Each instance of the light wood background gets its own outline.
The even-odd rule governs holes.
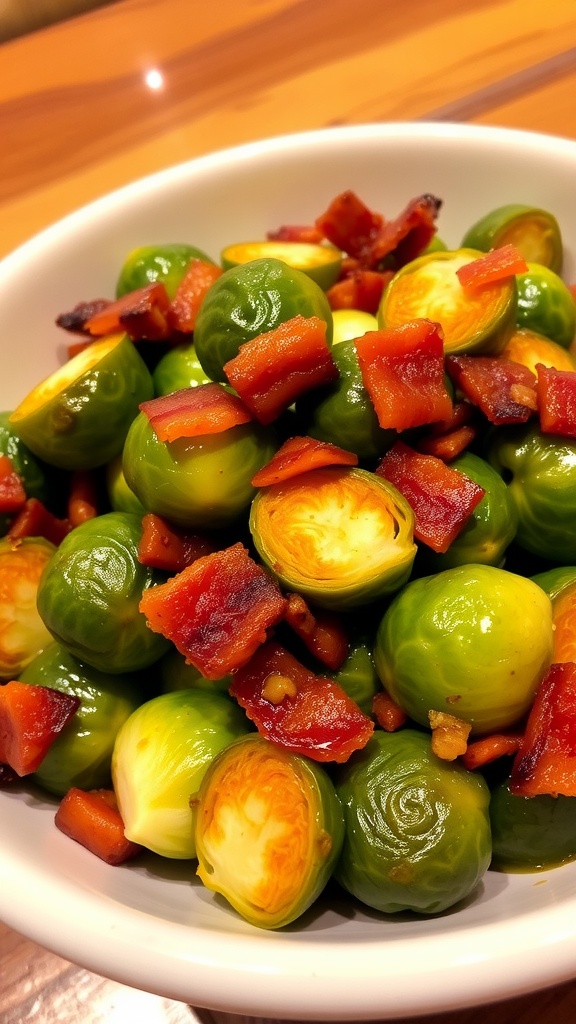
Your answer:
[[[37,231],[82,204],[137,177],[211,150],[271,135],[338,124],[426,119],[492,124],[554,133],[576,139],[576,0],[477,0],[473,5],[457,0],[230,0],[120,0],[0,45],[0,256]],[[242,1024],[243,1018],[199,1010],[112,983],[51,955],[0,923],[0,1024],[185,1024]],[[488,1007],[418,1019],[423,1024],[555,1024],[576,1021],[576,983]],[[146,85],[155,70],[159,89]]]

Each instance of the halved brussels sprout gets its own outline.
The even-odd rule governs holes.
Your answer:
[[[120,452],[129,426],[138,411],[139,404],[153,396],[152,377],[135,345],[123,335],[115,335],[92,344],[68,361],[31,391],[9,417],[13,429],[34,454],[49,464],[66,470],[89,469],[104,465]]]
[[[250,530],[256,548],[263,561],[284,587],[297,592],[326,608],[343,609],[365,604],[397,590],[408,579],[416,551],[413,536],[414,516],[411,508],[399,491],[387,481],[371,472],[356,468],[327,467],[301,474],[283,483],[262,489],[253,500],[250,515]]]
[[[226,382],[223,366],[237,354],[240,345],[262,333],[270,331],[298,314],[304,317],[316,316],[326,322],[328,343],[332,341],[332,313],[325,294],[318,284],[302,272],[277,259],[263,258],[229,269],[212,285],[201,306],[195,326],[194,342],[198,359],[208,377],[214,381]]]
[[[333,347],[344,341],[353,340],[363,335],[364,333],[378,329],[378,323],[376,317],[372,314],[362,310],[352,309],[337,309],[332,312],[333,320]]]
[[[120,673],[136,671],[150,665],[160,657],[169,646],[164,637],[148,629],[146,618],[138,609],[143,590],[165,579],[164,575],[141,564],[138,559],[138,546],[141,534],[141,516],[129,513],[111,512],[86,521],[70,532],[59,545],[43,572],[38,589],[37,601],[39,614],[52,636],[76,658],[106,673]]]
[[[52,643],[28,665],[20,675],[20,682],[49,687],[80,698],[80,704],[73,717],[55,739],[34,776],[35,781],[50,793],[60,796],[73,786],[88,790],[110,786],[112,752],[117,732],[127,718],[145,698],[142,686],[134,676],[106,674],[78,661],[59,644]]]
[[[518,328],[513,332],[501,356],[523,364],[537,376],[537,367],[539,363],[547,367],[552,367],[558,370],[565,370],[572,371],[576,370],[576,359],[565,347],[537,332],[523,328]]]
[[[206,887],[222,895],[250,924],[271,929],[280,928],[295,920],[315,901],[327,883],[341,848],[344,833],[342,809],[329,776],[321,766],[304,757],[292,754],[256,735],[249,735],[229,746],[218,755],[207,770],[194,804],[196,809],[196,847],[199,864],[197,873]]]
[[[40,579],[46,566],[56,550],[55,546],[42,538],[24,538],[16,544],[3,537],[0,541],[0,680],[10,681],[17,678],[21,671],[46,647],[52,643],[52,637],[37,609],[37,594]]]
[[[225,270],[256,260],[266,258],[277,259],[306,274],[324,290],[330,288],[338,278],[342,263],[342,252],[332,245],[292,241],[266,240],[252,242],[236,243],[226,246],[221,252],[221,263]]]
[[[506,551],[515,537],[517,526],[517,514],[515,505],[504,482],[498,473],[487,461],[471,452],[466,451],[451,461],[451,467],[463,473],[484,489],[485,495],[473,511],[463,529],[444,554],[437,553],[424,546],[419,553],[420,567],[424,572],[436,572],[470,563],[500,566],[504,563]]]
[[[409,910],[425,914],[440,913],[471,894],[487,871],[491,855],[489,814],[489,789],[482,777],[467,771],[459,765],[440,760],[431,751],[430,738],[408,727],[393,733],[377,731],[364,749],[356,753],[339,772],[336,781],[336,790],[344,807],[345,839],[334,876],[343,887],[363,903],[381,912],[394,913]]]
[[[137,247],[128,254],[120,271],[116,288],[116,294],[118,298],[129,292],[158,281],[164,284],[170,298],[174,298],[178,286],[192,259],[197,259],[211,263],[215,262],[204,251],[186,243],[167,243],[169,244],[151,245]]]
[[[124,447],[122,464],[126,482],[147,511],[162,516],[182,527],[216,529],[228,526],[247,509],[255,493],[250,479],[273,455],[277,445],[273,431],[252,421],[219,433],[167,442],[159,440],[146,415],[142,411],[132,422]]]
[[[474,290],[462,288],[455,271],[482,255],[476,250],[466,248],[454,251],[428,253],[408,263],[397,272],[384,290],[378,313],[378,322],[381,328],[394,328],[416,318],[425,318],[441,324],[444,334],[444,347],[447,354],[465,353],[472,354],[498,354],[504,347],[515,324],[517,300],[515,278],[509,277]]]
[[[542,795],[524,797],[511,794],[508,780],[503,780],[491,791],[490,812],[493,848],[492,868],[503,872],[518,872],[535,871],[558,866],[576,858],[576,801],[573,797]]]
[[[331,443],[357,454],[360,459],[372,459],[383,454],[397,437],[397,432],[381,428],[372,402],[364,385],[354,341],[354,339],[340,341],[331,351],[340,374],[334,383],[305,394],[296,404],[297,412],[303,423],[306,433],[317,439]]]
[[[45,468],[23,442],[10,423],[11,411],[0,412],[0,453],[9,457],[15,470],[21,478],[28,498],[34,497],[44,502],[48,499],[50,487]]]
[[[535,555],[561,564],[576,562],[576,532],[573,525],[576,520],[576,440],[558,436],[541,434],[537,425],[532,422],[522,426],[500,427],[494,431],[487,446],[487,458],[500,474],[506,483],[518,514],[518,525],[515,541],[521,548]]]
[[[133,712],[121,728],[116,739],[112,760],[112,779],[127,837],[164,857],[175,859],[193,859],[196,855],[195,830],[196,808],[192,800],[210,763],[221,750],[250,729],[247,718],[237,705],[222,694],[193,689],[185,689],[162,694],[146,702]]]
[[[153,371],[152,376],[156,396],[167,395],[186,387],[194,387],[209,381],[198,359],[193,343],[187,343],[172,347],[161,358]]]
[[[559,276],[547,267],[534,263],[529,263],[527,271],[516,276],[518,294],[516,320],[517,326],[534,331],[543,335],[565,348],[569,348],[576,336],[576,303],[568,287]]]
[[[530,708],[537,688],[551,661],[553,645],[552,610],[550,600],[543,590],[529,579],[496,567],[485,565],[465,565],[409,582],[393,600],[383,615],[376,637],[375,664],[384,688],[415,722],[427,727],[431,710],[449,713],[469,723],[474,736],[508,728],[520,720]]]
[[[468,229],[462,241],[462,247],[474,248],[485,252],[512,243],[522,254],[527,262],[536,262],[544,265],[559,273],[562,267],[563,249],[560,229],[556,218],[548,211],[525,204],[512,203],[501,206],[487,213]]]

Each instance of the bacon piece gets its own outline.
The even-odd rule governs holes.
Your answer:
[[[251,481],[254,487],[270,486],[279,483],[308,471],[330,465],[358,465],[358,455],[330,443],[321,441],[307,436],[292,436],[284,442],[268,463],[255,474]]]
[[[500,357],[461,355],[451,355],[446,357],[446,369],[453,382],[461,390],[468,400],[478,407],[490,422],[496,425],[519,423],[524,423],[533,415],[536,401],[537,378],[528,368],[519,363]],[[518,402],[513,396],[519,397],[520,393],[514,385],[522,385],[529,390],[526,399],[531,394],[530,405]]]
[[[142,531],[138,549],[138,559],[141,564],[173,573],[180,572],[197,559],[213,552],[215,548],[213,541],[206,536],[194,534],[168,522],[156,514],[150,513],[142,517]]]
[[[208,679],[218,679],[246,664],[260,645],[267,640],[267,631],[284,618],[287,603],[278,586],[252,558],[240,542],[200,558],[164,583],[148,589],[142,595],[140,609],[147,619],[150,628],[171,640],[179,651]]]
[[[143,402],[139,407],[149,420],[153,429],[160,441],[171,442],[183,437],[194,437],[209,434],[220,433],[233,427],[251,421],[252,415],[238,396],[232,394],[218,382],[209,382],[195,387],[184,388],[167,395],[157,397]]]

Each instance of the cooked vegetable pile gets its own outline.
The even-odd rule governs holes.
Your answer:
[[[190,873],[257,927],[275,929],[296,921],[330,885],[377,912],[437,914],[474,895],[486,871],[536,871],[576,859],[576,290],[562,279],[563,240],[553,213],[516,202],[487,212],[451,250],[438,233],[443,202],[432,194],[416,197],[389,219],[350,190],[335,197],[311,225],[282,225],[263,239],[231,242],[217,260],[189,243],[147,245],[128,254],[110,299],[83,297],[56,320],[69,339],[69,360],[0,417],[0,785],[33,784],[57,801],[56,826],[112,866],[149,852],[190,862]]]

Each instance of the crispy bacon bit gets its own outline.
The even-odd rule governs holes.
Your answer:
[[[255,474],[251,481],[254,487],[270,486],[317,468],[334,465],[350,465],[354,466],[358,464],[358,456],[335,445],[306,436],[293,436],[285,441],[268,463]]]
[[[10,540],[16,541],[26,537],[42,537],[57,546],[71,530],[72,526],[69,520],[56,517],[40,500],[35,498],[29,498],[13,520],[7,534]]]
[[[101,298],[88,301],[84,301],[79,303],[70,311],[60,314],[56,319],[56,325],[72,333],[77,333],[82,334],[87,333],[86,324],[92,317],[104,311],[111,304],[113,300]]]
[[[208,679],[218,679],[246,664],[260,645],[267,640],[267,631],[284,617],[287,603],[278,586],[249,555],[241,542],[199,558],[181,572],[164,583],[148,589],[142,595],[140,609],[146,617],[150,628],[171,640],[180,652]]]
[[[280,241],[301,242],[311,244],[318,244],[322,242],[324,237],[315,225],[283,225],[277,229],[266,232],[266,240],[275,241]]]
[[[469,770],[474,770],[505,756],[513,756],[520,748],[523,736],[519,733],[498,733],[483,737],[468,744],[467,748],[462,757],[462,763]]]
[[[442,204],[441,200],[431,194],[424,194],[411,200],[397,218],[383,223],[373,248],[372,255],[372,262],[377,265],[381,263],[387,258],[393,257],[394,268],[399,269],[422,253],[436,233],[436,220]]]
[[[535,375],[525,366],[503,357],[460,355],[451,355],[446,357],[446,369],[454,384],[461,390],[468,400],[477,406],[491,423],[498,425],[525,422],[532,416],[537,384]],[[529,398],[530,405],[516,401],[512,394],[512,385],[521,385],[534,395]],[[522,391],[521,395],[526,397],[526,392]]]
[[[233,676],[230,692],[262,735],[282,747],[320,762],[345,762],[354,751],[364,747],[373,733],[374,724],[335,681],[312,673],[284,648],[271,640],[258,649],[252,659]],[[270,677],[291,682],[279,682],[279,691],[275,681],[272,688],[273,697],[284,691],[279,700],[270,699]]]
[[[466,752],[468,739],[471,729],[471,724],[445,712],[430,710],[429,715],[430,726],[432,731],[432,750],[435,755],[444,760],[452,761]]]
[[[94,313],[84,324],[86,333],[99,337],[124,331],[134,340],[148,340],[152,341],[165,340],[172,332],[170,320],[170,301],[165,285],[161,282],[155,282],[135,290],[110,303],[100,311]]]
[[[384,689],[375,695],[372,702],[372,711],[379,726],[385,731],[390,732],[394,732],[406,724],[408,717],[407,713],[399,706]]]
[[[211,553],[216,549],[212,540],[206,536],[195,534],[168,522],[158,515],[150,513],[142,517],[142,531],[138,549],[138,560],[144,565],[173,573],[180,572],[198,558]]]
[[[146,416],[160,441],[171,442],[183,437],[194,437],[222,432],[250,421],[253,417],[239,397],[230,393],[224,386],[216,382],[209,382],[198,386],[180,389],[167,395],[157,397],[141,403],[139,408]]]
[[[342,618],[336,614],[317,609],[312,611],[302,596],[298,594],[292,593],[287,595],[288,602],[285,617],[286,621],[303,642],[311,653],[323,664],[335,671],[341,667],[349,653],[349,637]]]

